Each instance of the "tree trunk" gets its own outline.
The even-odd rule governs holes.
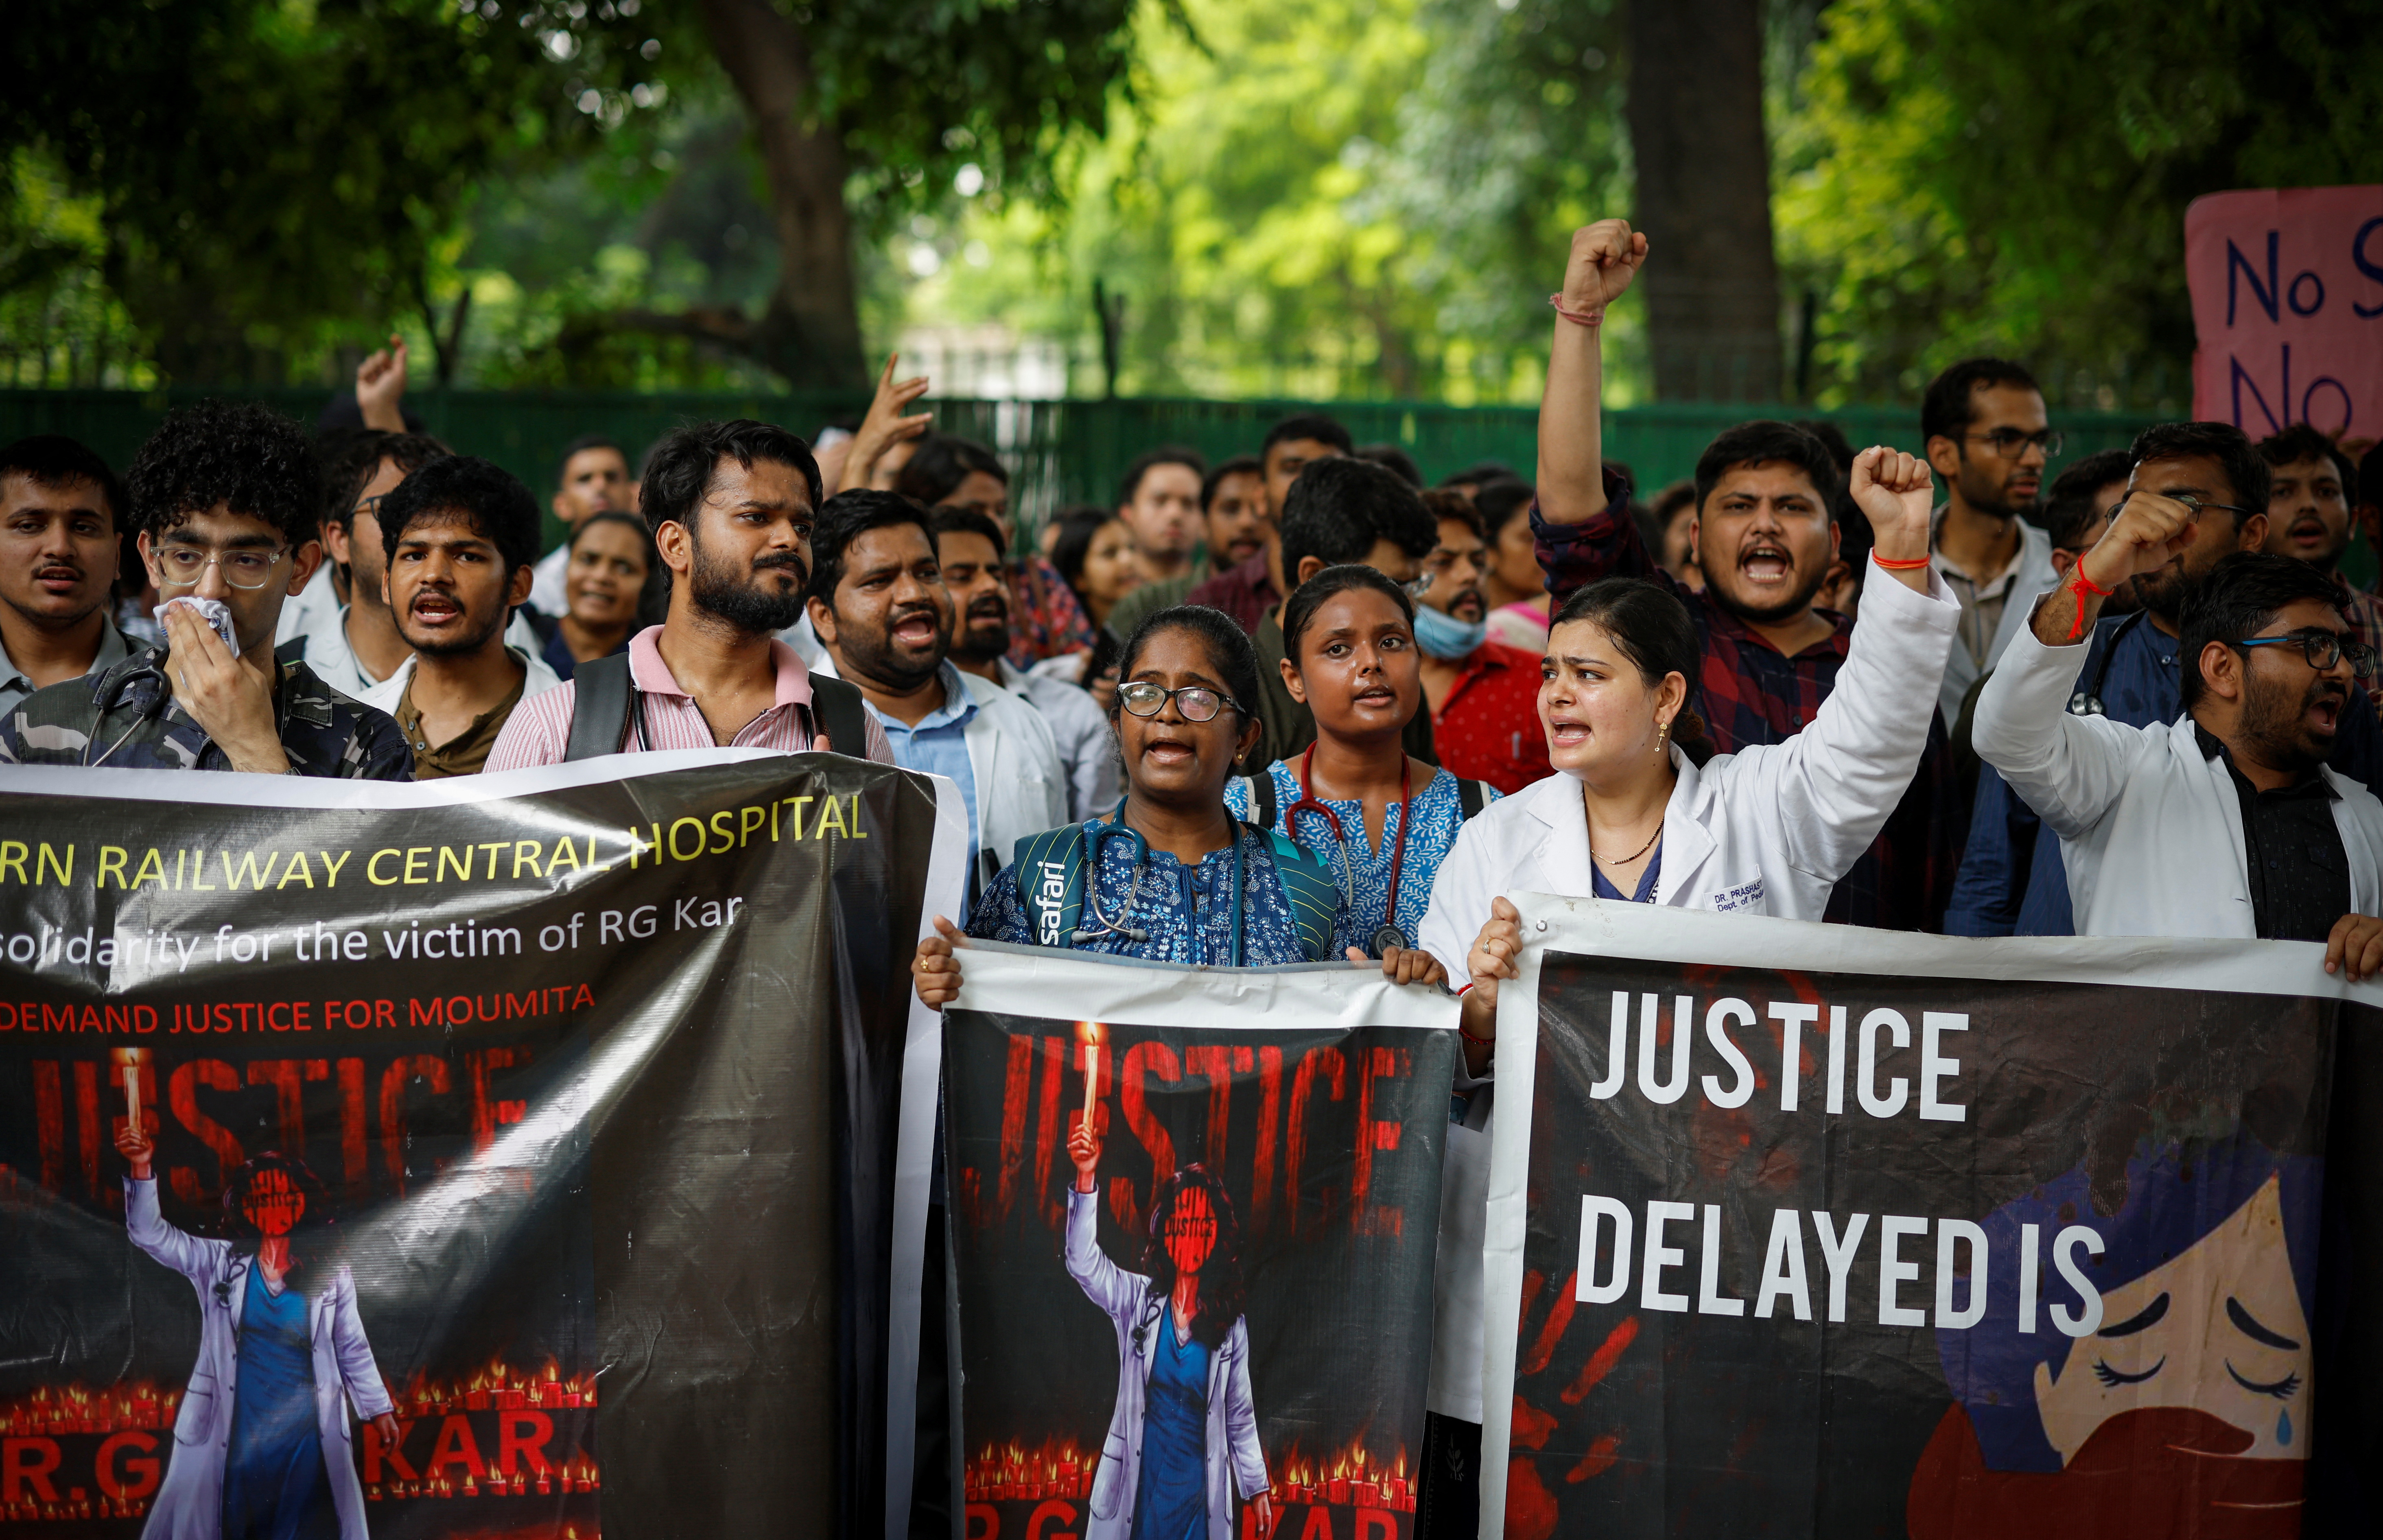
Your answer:
[[[1762,107],[1762,0],[1629,0],[1630,68],[1627,114],[1636,166],[1637,224],[1648,236],[1649,258],[1640,281],[1647,290],[1657,396],[1663,399],[1776,400],[1782,387],[1782,345]]]
[[[742,329],[709,326],[685,328],[736,347],[783,375],[796,388],[865,389],[869,382],[858,326],[850,218],[843,198],[848,162],[833,124],[805,122],[815,82],[807,46],[799,30],[764,0],[698,0],[707,36],[746,107],[764,163],[780,255],[778,277],[763,316]]]

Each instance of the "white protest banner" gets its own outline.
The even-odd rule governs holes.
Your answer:
[[[1377,971],[1334,963],[1262,971],[1162,967],[1028,948],[974,945],[960,951],[964,985],[944,1023],[956,1391],[961,1425],[955,1497],[971,1540],[1139,1534],[1258,1534],[1397,1540],[1414,1534],[1431,1345],[1435,1253],[1456,1039],[1456,1003],[1441,990],[1388,985]]]

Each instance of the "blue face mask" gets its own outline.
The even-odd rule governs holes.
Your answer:
[[[1414,634],[1418,647],[1427,655],[1442,660],[1457,660],[1468,657],[1481,646],[1487,635],[1486,622],[1462,623],[1451,616],[1427,605],[1418,604],[1415,609]]]

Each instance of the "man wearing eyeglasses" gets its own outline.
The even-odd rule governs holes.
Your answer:
[[[171,414],[138,452],[128,478],[131,526],[160,598],[167,645],[146,648],[96,676],[53,685],[28,697],[0,726],[0,760],[26,763],[291,773],[338,778],[411,779],[413,757],[393,720],[324,685],[303,661],[276,662],[273,639],[281,607],[313,574],[323,557],[315,534],[319,475],[312,450],[298,424],[258,406],[210,401]],[[183,598],[217,601],[229,612],[236,645],[228,647],[193,607],[164,602]]]
[[[1936,511],[1931,548],[1934,565],[1963,609],[1961,622],[1940,690],[1940,706],[1948,725],[1957,721],[1965,696],[2024,624],[2031,601],[2056,583],[2050,536],[2034,522],[2047,460],[2060,453],[2061,439],[2050,430],[2045,402],[2033,376],[2020,364],[1992,358],[1971,358],[1948,367],[1931,383],[1923,399],[1920,425],[1928,461],[1946,489],[1947,501]]]
[[[2102,595],[2167,570],[2211,514],[2192,494],[2155,490],[2139,470],[2128,499],[2066,585],[2039,602],[2027,633],[2014,641],[1977,702],[1975,746],[2058,835],[2080,934],[2277,938],[2326,943],[2326,967],[2359,979],[2383,968],[2383,805],[2365,785],[2326,766],[2354,702],[2356,682],[2372,674],[2375,655],[2347,631],[2327,575],[2291,559],[2250,550],[2225,556],[2186,598],[2180,625],[2181,717],[2141,728],[2068,708]]]

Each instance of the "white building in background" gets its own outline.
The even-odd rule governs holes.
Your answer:
[[[1021,338],[1000,321],[969,324],[913,325],[903,328],[897,344],[902,362],[897,372],[906,377],[919,373],[930,376],[933,396],[1001,400],[1061,400],[1068,395],[1068,362],[1064,345],[1051,339]]]

